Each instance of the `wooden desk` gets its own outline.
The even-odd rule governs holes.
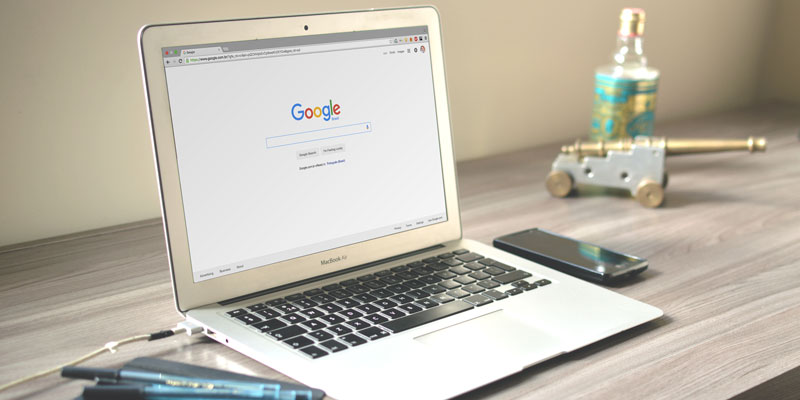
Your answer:
[[[584,396],[597,398],[728,398],[800,366],[800,113],[798,109],[782,106],[742,111],[659,125],[656,134],[674,137],[725,137],[768,136],[769,145],[767,154],[728,153],[675,157],[667,161],[670,180],[664,207],[648,210],[629,197],[592,194],[559,200],[548,195],[542,183],[561,143],[459,164],[459,179],[464,235],[488,243],[498,235],[537,226],[649,258],[651,267],[639,279],[612,289],[663,309],[666,317],[547,362],[467,394],[464,398],[562,398]],[[160,220],[153,220],[0,249],[0,382],[5,382],[80,356],[112,340],[174,326],[180,319],[174,308]],[[136,356],[152,356],[285,380],[280,374],[206,338],[183,336],[150,343],[135,343],[86,363],[94,366],[117,367]],[[3,393],[0,397],[70,398],[79,394],[82,384],[50,376]]]

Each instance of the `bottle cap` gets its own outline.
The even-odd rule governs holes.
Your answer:
[[[620,15],[620,24],[619,35],[627,37],[641,36],[644,31],[645,13],[643,9],[637,8],[624,8]]]

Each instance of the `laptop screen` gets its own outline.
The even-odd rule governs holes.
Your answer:
[[[418,27],[162,48],[193,276],[196,282],[447,221],[427,27]]]

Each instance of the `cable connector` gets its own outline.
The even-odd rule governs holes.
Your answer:
[[[185,320],[177,324],[176,329],[174,329],[175,333],[181,333],[177,330],[185,331],[188,336],[191,336],[195,334],[202,333],[204,328],[186,320]]]

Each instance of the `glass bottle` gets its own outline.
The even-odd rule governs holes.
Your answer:
[[[590,137],[594,140],[612,140],[643,135],[652,137],[656,95],[659,75],[659,71],[649,66],[643,50],[643,38],[645,15],[644,10],[636,8],[624,8],[620,15],[620,28],[618,34],[616,51],[613,56],[613,63],[599,67],[595,72],[595,94]]]

